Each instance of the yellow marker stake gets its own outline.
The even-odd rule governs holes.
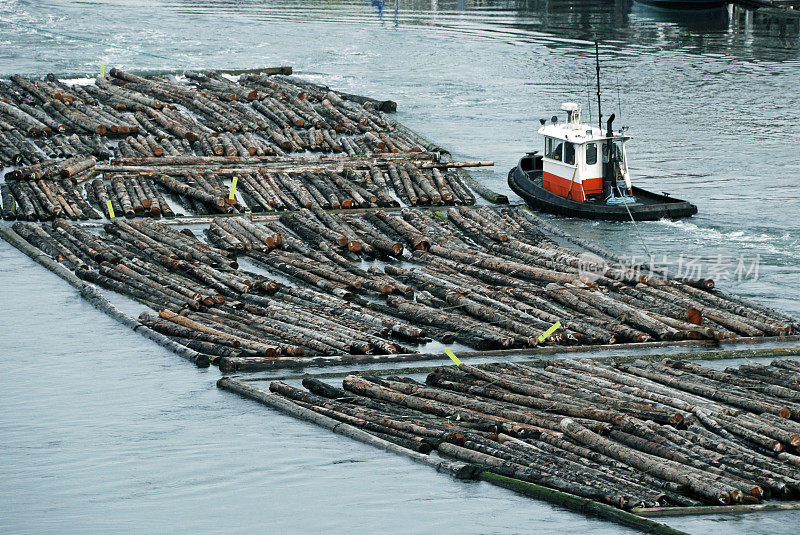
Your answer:
[[[103,63],[101,63],[100,76],[102,78],[106,77],[105,76],[105,64]]]
[[[445,353],[450,359],[454,361],[456,365],[461,365],[462,363],[461,362],[455,354],[448,348],[445,348]]]
[[[106,200],[109,217],[110,219],[114,219],[115,215],[112,204],[110,200]]]
[[[560,327],[561,327],[561,323],[557,321],[557,322],[541,335],[537,338],[541,342],[543,342],[549,337]]]
[[[233,201],[235,197],[235,192],[238,179],[239,178],[235,175],[232,179],[232,183],[229,196],[229,200]]]

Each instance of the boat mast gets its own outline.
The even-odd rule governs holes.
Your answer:
[[[595,41],[596,55],[597,88],[598,110],[598,124],[601,131],[603,127],[602,124],[601,101],[600,71],[599,56],[599,45],[597,41]]]

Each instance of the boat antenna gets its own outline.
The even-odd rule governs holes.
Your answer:
[[[620,93],[619,74],[617,71],[616,76],[617,85],[618,101],[618,108],[620,120],[620,124],[622,124],[621,100]]]
[[[588,113],[589,117],[588,124],[591,124],[592,119],[591,100],[591,77],[587,75],[586,85],[587,89],[587,103]]]
[[[602,131],[602,124],[601,101],[601,94],[600,75],[599,52],[599,45],[597,41],[595,41],[596,55],[597,88],[598,110],[598,122],[600,130]]]

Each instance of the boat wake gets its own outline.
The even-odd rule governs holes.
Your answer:
[[[699,243],[718,245],[733,245],[737,248],[759,253],[786,257],[794,259],[800,259],[800,239],[787,231],[778,234],[760,233],[750,233],[740,230],[723,231],[718,229],[700,226],[692,222],[684,220],[669,220],[663,219],[654,223],[662,226],[680,230],[690,235]]]

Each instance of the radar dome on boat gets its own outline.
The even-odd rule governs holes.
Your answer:
[[[566,102],[561,104],[561,110],[566,111],[567,113],[567,123],[580,123],[581,117],[581,107],[578,103],[570,102]]]

